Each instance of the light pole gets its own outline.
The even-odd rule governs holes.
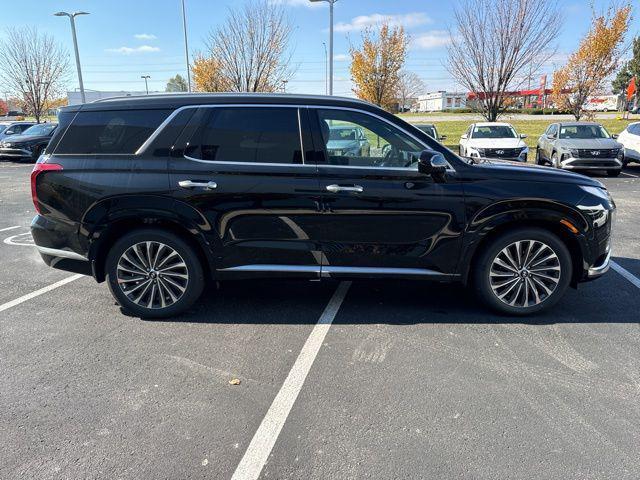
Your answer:
[[[334,4],[339,0],[308,0],[311,2],[316,2],[323,1],[329,3],[330,9],[330,27],[329,50],[329,95],[333,95],[333,22],[333,12]]]
[[[149,94],[148,85],[148,79],[152,77],[149,75],[142,75],[141,78],[144,79],[145,83],[146,94],[148,95]]]
[[[328,75],[327,77],[328,71],[328,60],[327,47],[325,42],[322,42],[324,48],[325,56],[325,63],[324,61],[325,67],[325,95],[327,95],[328,91]]]
[[[185,55],[187,75],[188,92],[191,92],[191,81],[189,60],[188,43],[187,30],[186,15],[185,4],[185,0],[181,0],[182,8],[183,27],[184,35]]]
[[[282,85],[283,93],[286,93],[286,86],[288,82],[288,80],[282,80]]]
[[[53,15],[58,17],[66,16],[70,19],[75,55],[79,85],[81,93],[82,103],[86,103],[85,91],[84,88],[79,55],[76,32],[75,23],[75,17],[81,15],[88,15],[88,12],[79,11],[71,14],[66,12],[58,12]]]

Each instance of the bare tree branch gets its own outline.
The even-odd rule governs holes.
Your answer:
[[[425,91],[425,85],[418,75],[413,72],[402,70],[399,75],[399,80],[397,88],[399,106],[401,110],[405,109],[409,100],[416,97]]]

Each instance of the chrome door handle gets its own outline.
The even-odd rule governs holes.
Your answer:
[[[204,182],[206,181],[198,182],[200,181],[182,180],[177,183],[182,188],[188,189],[197,188],[203,188],[208,190],[212,190],[217,188],[217,183],[212,181]]]
[[[364,191],[363,187],[358,185],[348,186],[342,186],[335,184],[330,185],[326,186],[326,190],[333,193],[344,192],[350,192],[361,193]]]

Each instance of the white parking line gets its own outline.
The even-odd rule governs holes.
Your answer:
[[[615,262],[611,260],[610,264],[612,269],[613,269],[622,276],[638,288],[640,288],[640,279],[631,273]]]
[[[0,312],[4,311],[25,302],[55,289],[59,287],[83,277],[85,275],[79,274],[71,276],[52,284],[30,293],[1,305],[0,306]]]
[[[625,172],[621,172],[622,175],[625,175],[629,177],[636,178],[640,178],[639,176],[635,175]]]
[[[1,232],[12,230],[18,228],[20,228],[20,226],[10,226],[12,227],[8,227],[0,229],[0,233]]]
[[[326,307],[304,345],[288,375],[257,430],[233,475],[231,480],[254,480],[258,478],[268,458],[284,424],[294,404],[327,333],[349,289],[351,282],[341,282]]]

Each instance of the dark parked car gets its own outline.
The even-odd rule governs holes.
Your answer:
[[[428,135],[435,140],[441,142],[447,139],[447,135],[440,135],[435,125],[436,124],[415,124],[416,127]]]
[[[5,139],[0,142],[0,157],[20,159],[28,159],[34,162],[38,159],[41,153],[45,150],[57,127],[57,124],[49,123],[44,123],[31,126],[18,135],[14,135]]]
[[[59,117],[60,127],[31,174],[32,190],[37,214],[32,223],[32,234],[44,261],[55,268],[92,275],[99,282],[106,280],[119,305],[140,317],[166,317],[181,313],[198,299],[206,279],[224,280],[269,277],[305,279],[378,277],[433,280],[471,284],[487,304],[502,312],[518,315],[537,312],[558,302],[568,286],[601,276],[609,265],[613,200],[600,182],[578,174],[542,167],[463,160],[414,126],[366,102],[330,97],[271,95],[166,95],[107,100],[63,108]],[[327,150],[333,124],[357,126],[391,147],[383,154],[381,148],[359,156],[336,155]]]
[[[330,154],[341,156],[369,156],[370,152],[370,144],[363,129],[359,127],[344,125],[330,126],[329,140],[327,144],[327,149]]]
[[[19,121],[13,122],[0,123],[0,141],[1,141],[11,136],[20,134],[35,124],[34,122],[26,122]]]

